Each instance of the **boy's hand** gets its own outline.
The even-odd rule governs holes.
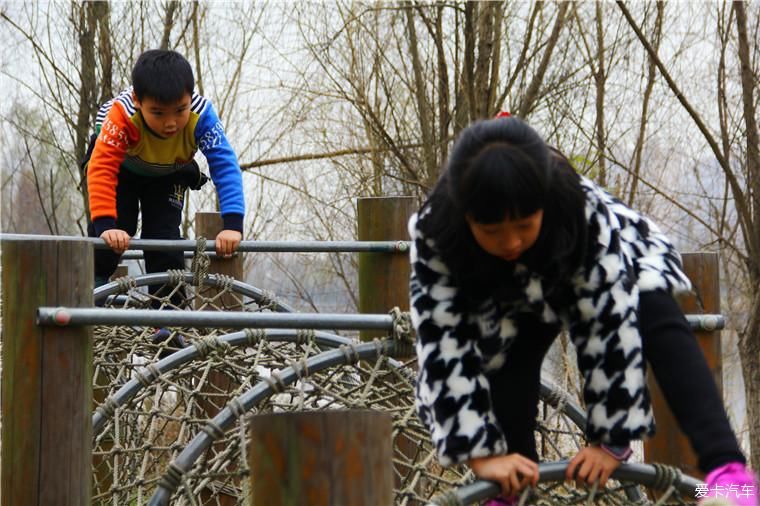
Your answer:
[[[216,237],[215,244],[216,254],[227,259],[232,256],[236,249],[237,249],[242,238],[242,234],[235,230],[222,230]]]
[[[128,248],[131,237],[129,235],[126,231],[119,229],[110,229],[103,232],[100,236],[115,253],[120,255]]]
[[[610,455],[600,448],[595,446],[589,446],[581,450],[569,463],[566,472],[566,480],[570,481],[574,479],[579,487],[583,484],[591,485],[598,480],[600,486],[604,487],[611,474],[620,466],[621,462]],[[575,474],[577,469],[577,477]]]
[[[507,497],[516,495],[529,485],[537,486],[539,471],[537,463],[518,453],[513,454],[471,459],[468,463],[478,478],[499,483],[502,488],[502,494]]]

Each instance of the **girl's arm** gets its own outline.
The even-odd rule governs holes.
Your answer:
[[[575,281],[576,305],[571,311],[571,332],[577,348],[579,365],[584,377],[584,396],[588,412],[587,436],[590,442],[626,446],[630,441],[654,433],[654,422],[645,381],[645,365],[642,353],[642,343],[638,327],[639,290],[663,290],[674,292],[690,289],[690,282],[681,269],[680,256],[655,225],[583,177],[582,185],[586,194],[586,215],[589,225],[589,245],[585,267]]]
[[[411,293],[411,317],[417,332],[416,348],[419,366],[416,392],[418,414],[430,432],[442,465],[447,466],[475,458],[507,453],[506,442],[491,407],[489,382],[482,372],[482,354],[478,347],[479,329],[467,317],[460,305],[460,301],[447,267],[437,254],[431,240],[425,239],[417,228],[417,214],[410,219],[409,230],[413,240],[410,252],[412,268],[410,285]]]
[[[596,252],[592,252],[593,260],[575,281],[576,304],[571,310],[570,334],[577,349],[578,365],[584,379],[583,393],[587,411],[587,438],[589,442],[625,446],[631,441],[653,433],[654,423],[645,378],[645,365],[642,350],[642,343],[638,328],[638,312],[639,290],[633,277],[634,268],[630,259],[622,252],[619,234],[611,232],[603,223],[605,216],[592,216],[592,229],[602,230]]]

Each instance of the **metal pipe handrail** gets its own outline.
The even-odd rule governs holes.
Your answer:
[[[264,302],[273,304],[273,310],[280,312],[296,312],[293,308],[281,301],[276,299],[276,294],[260,289],[242,281],[229,279],[221,275],[211,273],[202,279],[201,283],[205,286],[223,288],[228,285],[230,289],[235,292],[251,298],[258,303]],[[135,277],[127,276],[131,288],[133,282],[134,288],[145,286],[163,284],[175,284],[177,280],[166,272],[160,272],[140,275]],[[121,294],[126,291],[123,285],[124,277],[95,288],[93,294],[94,302],[97,303],[106,300],[108,296]],[[190,285],[194,280],[194,274],[188,271],[183,271],[181,280]]]
[[[443,504],[452,504],[451,499],[455,498],[458,504],[471,504],[497,497],[500,493],[499,484],[489,481],[480,480],[460,487],[446,494],[444,502],[437,502],[435,498],[425,506],[439,506]],[[651,488],[662,487],[657,470],[654,465],[635,463],[623,463],[612,473],[612,478],[622,482],[632,482]],[[539,464],[539,483],[564,481],[568,460]],[[681,474],[672,483],[678,492],[693,498],[700,482],[691,476]]]
[[[407,253],[409,249],[409,241],[398,241],[241,241],[237,251],[242,252],[363,252]],[[196,240],[131,239],[127,250],[160,251],[196,251],[198,243]],[[4,234],[0,234],[0,240],[19,241],[82,241],[92,243],[95,249],[110,249],[105,243],[103,239],[91,237],[61,236],[22,234]],[[213,239],[208,239],[204,251],[211,252],[215,251],[215,243]]]
[[[87,325],[147,325],[159,327],[172,326],[206,327],[259,328],[269,327],[276,328],[334,329],[355,330],[391,330],[393,326],[393,317],[387,314],[348,314],[326,313],[267,313],[200,311],[163,311],[140,309],[112,309],[94,308],[38,307],[36,323],[44,326],[53,325],[64,326]],[[685,315],[692,329],[712,331],[724,328],[725,318],[721,315]]]
[[[193,327],[254,328],[283,328],[327,330],[332,329],[355,330],[393,330],[393,317],[387,314],[345,314],[323,313],[274,313],[229,311],[169,311],[138,309],[116,309],[92,308],[38,307],[36,321],[38,325],[47,326],[106,325],[138,325],[160,327],[180,326]]]

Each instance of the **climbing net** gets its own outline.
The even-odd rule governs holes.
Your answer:
[[[361,408],[385,411],[392,414],[397,505],[427,504],[433,497],[454,498],[453,491],[475,479],[465,466],[444,469],[438,464],[426,430],[414,411],[414,362],[392,357],[399,347],[360,345],[354,336],[312,331],[207,329],[173,327],[160,332],[152,328],[129,326],[96,326],[94,334],[93,504],[146,505],[162,486],[170,491],[172,504],[244,505],[250,500],[250,467],[247,453],[249,419],[257,413]],[[172,272],[118,280],[96,291],[96,301],[106,307],[177,310],[291,311],[273,295],[223,276]],[[543,461],[566,459],[583,446],[583,413],[559,391],[544,386],[537,441]],[[615,483],[604,490],[577,489],[555,481],[542,484],[523,498],[525,504],[643,504],[648,502],[638,486]],[[210,420],[232,406],[233,414],[223,428]],[[689,504],[671,491],[661,504]],[[188,460],[188,450],[204,438],[208,442]],[[297,372],[292,381],[280,381],[288,370]],[[162,285],[153,295],[146,290],[147,284]],[[358,346],[371,350],[358,358]],[[337,360],[322,360],[331,353]],[[180,350],[180,341],[190,346]]]

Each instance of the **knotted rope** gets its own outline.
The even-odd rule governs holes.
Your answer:
[[[396,343],[396,348],[398,356],[411,356],[414,352],[414,332],[410,312],[402,312],[399,307],[394,307],[390,312],[392,319],[392,327],[391,336]]]
[[[208,271],[210,263],[209,257],[205,250],[207,241],[205,237],[198,237],[196,240],[196,249],[191,264],[191,271],[193,274],[193,286],[198,287],[208,275]]]

